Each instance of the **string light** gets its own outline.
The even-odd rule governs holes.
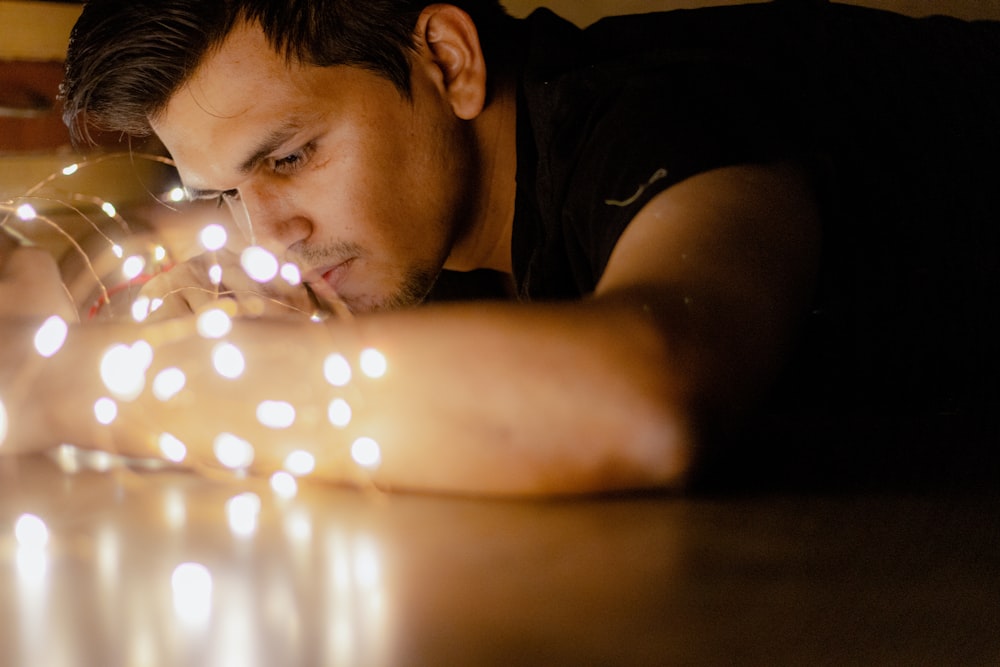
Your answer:
[[[242,353],[240,349],[231,343],[219,343],[212,351],[212,360],[215,370],[223,377],[230,379],[237,379],[242,375],[245,369],[246,363]]]
[[[141,296],[132,303],[131,310],[131,315],[136,322],[142,322],[146,320],[151,312],[151,300],[145,296]]]
[[[98,422],[103,425],[109,425],[114,422],[118,414],[118,407],[114,400],[106,397],[102,397],[95,402],[94,407],[95,416]]]
[[[280,273],[281,277],[291,286],[296,286],[302,283],[300,268],[296,265],[291,263],[286,263],[281,266]]]
[[[240,259],[241,265],[249,277],[259,283],[268,283],[278,275],[280,265],[274,255],[265,249],[258,246],[250,246],[241,253]]]
[[[293,475],[300,476],[308,475],[314,471],[315,467],[315,457],[309,452],[302,450],[296,450],[289,453],[285,460],[284,465],[285,469]]]
[[[95,308],[114,303],[112,317],[120,313],[141,324],[162,305],[165,294],[153,298],[134,289],[170,266],[170,253],[163,244],[147,242],[140,248],[120,240],[120,232],[132,233],[113,202],[74,193],[71,200],[99,208],[121,231],[104,231],[111,223],[89,218],[84,212],[65,204],[85,220],[90,230],[107,242],[102,251],[117,259],[108,268],[105,256],[93,264],[82,246],[64,229],[38,212],[26,199],[40,195],[41,187],[61,176],[69,177],[105,157],[67,165],[20,198],[20,203],[0,202],[1,210],[25,222],[38,220],[59,232],[75,247],[102,293]],[[109,394],[94,401],[93,413],[98,422],[108,426],[117,420],[123,404],[137,399],[146,388],[147,374],[154,360],[154,346],[148,340],[139,340],[132,343],[118,343],[103,350],[99,358],[99,376]],[[241,348],[225,338],[233,332],[235,310],[223,307],[200,308],[194,324],[198,336],[219,341],[210,350],[211,367],[223,378],[238,380],[247,372],[248,359]],[[262,284],[281,279],[291,287],[302,286],[302,271],[292,262],[281,263],[269,250],[255,244],[251,234],[248,247],[239,252],[239,263],[250,279]],[[356,372],[374,380],[388,373],[388,361],[382,352],[369,346],[357,358],[357,371],[339,351],[325,356],[322,375],[329,386],[347,388]],[[298,492],[296,478],[314,473],[317,456],[307,449],[296,449],[284,458],[283,469],[270,476],[271,487],[279,497],[292,497]],[[222,432],[211,441],[216,461],[238,473],[250,467],[255,458],[254,445],[231,432]],[[269,429],[291,429],[300,415],[294,404],[276,397],[256,404],[256,422]],[[52,357],[64,347],[71,327],[59,316],[51,316],[35,331],[34,348],[43,357]],[[151,381],[152,396],[163,403],[181,395],[188,383],[188,373],[174,366],[159,371]],[[350,444],[351,459],[362,468],[373,469],[381,465],[382,453],[376,440],[359,437]],[[163,432],[153,438],[160,457],[177,464],[189,457],[188,446],[172,433]],[[213,221],[197,231],[197,240],[207,253],[219,252],[230,243],[226,226]],[[327,405],[327,421],[332,428],[345,429],[353,419],[352,405],[343,397],[333,397]],[[216,296],[239,299],[241,313],[255,315],[252,304],[273,300],[271,291],[233,293],[216,290]],[[163,190],[157,201],[181,203],[187,196],[181,187]],[[212,262],[207,265],[208,281],[217,286],[222,284],[222,263]],[[8,416],[4,403],[0,401],[0,445],[7,438]],[[301,314],[320,323],[332,313],[321,309]],[[116,266],[125,283],[116,278],[111,288],[105,288],[101,276],[111,276]],[[333,314],[349,319],[349,311],[333,307]],[[120,463],[119,459],[105,454],[105,464]],[[314,407],[302,413],[314,420]],[[169,165],[169,158],[150,157]],[[168,294],[192,288],[186,285]],[[117,310],[123,297],[126,301],[121,311]],[[336,302],[326,296],[323,303]],[[46,202],[60,200],[46,197]]]
[[[199,237],[201,243],[204,248],[209,251],[217,251],[224,247],[228,240],[225,228],[221,225],[213,223],[204,227],[201,231]]]
[[[360,366],[363,373],[370,378],[375,379],[383,377],[387,371],[387,361],[384,355],[376,349],[369,348],[362,351],[360,357]]]
[[[187,448],[182,441],[175,436],[169,433],[162,433],[158,439],[158,446],[163,455],[169,460],[175,463],[179,463],[183,462],[187,455]]]
[[[126,280],[132,280],[142,273],[146,265],[146,261],[143,257],[134,255],[127,258],[124,262],[122,268],[123,275],[125,276]]]
[[[352,411],[349,404],[343,398],[336,398],[328,405],[328,418],[332,425],[339,428],[343,428],[350,424],[352,416]]]
[[[159,372],[154,379],[152,389],[154,396],[161,401],[168,401],[181,391],[184,387],[186,383],[186,377],[181,369],[174,367],[170,367]]]
[[[328,356],[324,361],[324,375],[327,381],[332,385],[336,387],[344,387],[350,382],[351,376],[351,368],[349,363],[343,355],[335,353]]]
[[[107,389],[114,395],[122,400],[134,400],[142,391],[145,385],[145,373],[152,361],[152,350],[150,344],[139,341],[133,345],[117,344],[108,349],[103,356],[100,365],[100,375]]]
[[[15,214],[21,220],[26,222],[33,220],[37,217],[37,212],[30,204],[24,203],[17,207]]]
[[[34,340],[34,345],[37,352],[42,356],[48,358],[54,356],[63,346],[68,334],[68,325],[59,315],[54,315],[45,320],[37,331]]]
[[[229,315],[223,310],[219,308],[212,308],[199,315],[197,320],[196,327],[199,334],[206,338],[221,338],[229,334],[232,328],[232,321]]]
[[[294,424],[296,413],[294,408],[289,402],[268,400],[262,402],[257,406],[256,413],[256,417],[261,424],[267,427],[275,429],[283,429],[288,428]]]
[[[249,467],[254,459],[254,450],[250,443],[230,433],[221,433],[214,439],[213,448],[216,457],[223,466],[233,469],[243,469]]]
[[[280,497],[288,499],[294,497],[298,491],[298,484],[294,477],[289,473],[285,471],[279,471],[272,474],[270,478],[270,485],[275,494]]]
[[[381,452],[378,443],[374,440],[368,437],[361,437],[354,441],[351,447],[351,454],[352,458],[359,466],[370,469],[378,467],[381,462]]]

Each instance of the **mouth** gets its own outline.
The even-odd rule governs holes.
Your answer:
[[[321,281],[336,292],[354,261],[354,258],[350,258],[320,273]]]
[[[345,308],[343,300],[340,294],[340,288],[355,259],[352,257],[332,267],[310,270],[305,280],[318,304],[325,310],[343,315],[341,311]]]
[[[304,281],[314,288],[326,291],[332,290],[336,291],[343,281],[355,258],[351,257],[331,267],[317,268],[312,269],[304,273],[303,277]]]

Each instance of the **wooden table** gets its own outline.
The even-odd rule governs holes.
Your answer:
[[[172,471],[66,471],[48,457],[0,459],[0,664],[7,666],[306,665],[1000,665],[1000,500],[988,493],[779,494],[689,499],[660,495],[546,502],[509,502],[370,493],[302,484],[293,498],[278,497],[264,480],[218,480]],[[47,529],[48,541],[32,536],[26,514],[38,517]]]

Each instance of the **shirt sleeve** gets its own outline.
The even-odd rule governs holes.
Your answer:
[[[573,93],[578,107],[565,111],[560,133],[576,133],[586,139],[576,144],[557,135],[551,147],[572,146],[561,158],[565,169],[562,212],[563,238],[575,240],[579,256],[574,267],[580,281],[596,287],[618,238],[637,213],[657,194],[694,174],[729,165],[767,162],[783,158],[800,157],[805,151],[798,126],[801,116],[776,80],[735,63],[720,61],[698,54],[686,54],[637,69],[634,64],[587,74],[586,90]],[[570,87],[581,85],[569,80]]]

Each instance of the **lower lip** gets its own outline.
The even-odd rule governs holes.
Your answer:
[[[322,273],[322,278],[325,283],[335,290],[336,290],[353,262],[353,259],[349,259],[336,266],[323,274]]]

